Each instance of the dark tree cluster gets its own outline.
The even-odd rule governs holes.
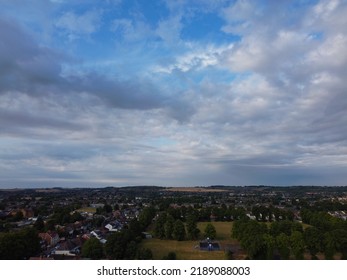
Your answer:
[[[177,219],[175,220],[173,216],[166,212],[161,212],[157,217],[156,222],[155,220],[154,234],[157,238],[164,239],[172,239],[176,240],[181,241],[186,239],[187,232],[184,224],[181,219]],[[190,230],[194,230],[191,227]]]
[[[38,234],[36,230],[32,228],[28,228],[17,232],[7,233],[0,233],[0,259],[5,260],[5,259],[10,260],[20,260],[27,259],[40,253],[40,240]]]
[[[157,217],[154,227],[154,233],[157,238],[181,241],[186,240],[198,240],[201,236],[200,230],[197,226],[198,220],[198,214],[194,211],[190,211],[187,215],[184,222],[180,219],[175,219],[167,212],[161,212]],[[212,223],[208,223],[204,231],[203,237],[212,239],[216,239],[216,230]]]
[[[303,235],[303,229],[300,223],[292,222],[288,220],[275,222],[271,223],[270,227],[263,223],[253,220],[245,220],[247,219],[234,222],[232,232],[232,237],[238,239],[241,245],[247,252],[249,258],[254,259],[276,259],[274,258],[289,259],[292,255],[294,259],[303,259],[304,255],[305,245]]]
[[[322,212],[312,212],[305,209],[302,213],[304,221],[310,225],[304,229],[300,223],[287,220],[272,222],[269,226],[254,220],[242,220],[234,222],[232,232],[232,236],[240,241],[241,246],[247,251],[248,255],[251,259],[272,259],[276,258],[287,259],[303,259],[306,251],[310,253],[312,259],[317,259],[317,253],[320,252],[324,253],[326,259],[332,259],[336,253],[340,253],[343,259],[347,259],[347,235],[346,222]]]
[[[306,208],[301,211],[301,215],[304,222],[312,226],[305,231],[305,237],[308,248],[312,256],[314,256],[319,252],[324,252],[326,259],[332,259],[336,253],[341,253],[343,259],[347,259],[347,221],[334,217],[325,212],[307,210]]]
[[[54,212],[51,218],[50,219],[50,223],[55,225],[58,224],[62,225],[70,223],[73,223],[77,221],[81,221],[84,219],[79,212],[74,211],[74,208],[72,207],[58,207],[54,209]]]

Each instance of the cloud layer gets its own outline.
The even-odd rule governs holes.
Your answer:
[[[347,75],[347,1],[246,1],[154,1],[155,8],[130,1],[103,1],[98,7],[91,1],[36,1],[32,8],[18,1],[5,1],[0,16],[0,187],[71,186],[90,186],[150,184],[172,186],[223,184],[236,185],[261,184],[281,185],[304,184],[329,185],[345,185],[347,161],[347,100],[345,82]]]

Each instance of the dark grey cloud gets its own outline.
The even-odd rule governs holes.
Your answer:
[[[168,109],[171,113],[169,115],[178,119],[183,119],[189,113],[183,112],[182,108],[187,107],[184,101],[178,98],[174,98],[161,90],[149,80],[135,77],[125,80],[121,80],[117,77],[111,78],[94,71],[89,72],[82,75],[76,75],[62,76],[62,70],[63,64],[75,64],[77,60],[51,49],[40,46],[33,36],[31,36],[20,26],[12,21],[6,20],[0,20],[0,35],[2,39],[2,43],[0,46],[0,70],[2,75],[0,77],[0,93],[3,94],[13,91],[20,92],[35,97],[50,97],[58,100],[68,96],[70,100],[78,99],[83,99],[86,94],[91,96],[99,100],[99,105],[103,103],[106,107],[128,109],[147,110],[158,108]],[[177,113],[180,109],[182,113]],[[79,101],[76,100],[78,106]],[[88,104],[92,106],[96,104]]]
[[[59,84],[64,84],[64,80],[60,77],[61,65],[65,60],[64,55],[47,48],[39,46],[35,39],[27,33],[24,29],[14,22],[9,20],[0,19],[0,35],[2,39],[0,46],[0,95],[10,91],[19,91],[33,95],[38,94],[42,94],[49,90],[51,86],[55,86]]]
[[[90,73],[83,77],[70,77],[68,78],[70,89],[79,92],[85,92],[98,98],[108,107],[115,108],[147,110],[162,107],[166,98],[166,97],[159,92],[155,86],[148,81],[139,81],[133,80],[123,81],[111,80],[102,76],[97,73]]]
[[[3,109],[0,112],[0,126],[1,134],[23,134],[29,133],[31,129],[41,128],[50,129],[57,129],[63,131],[74,131],[83,130],[87,128],[85,125],[75,123],[71,121],[65,119],[53,118],[49,116],[41,115],[39,113],[33,114],[25,112],[11,111]],[[27,132],[23,133],[23,128]]]
[[[327,165],[318,167],[316,166],[300,166],[296,165],[282,166],[274,166],[258,165],[254,166],[250,165],[238,165],[233,164],[229,165],[222,165],[228,175],[224,175],[226,180],[235,185],[241,184],[242,185],[277,185],[281,186],[302,185],[345,185],[345,177],[343,173],[344,166],[331,166]]]

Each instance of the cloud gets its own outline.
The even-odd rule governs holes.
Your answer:
[[[222,55],[228,50],[232,49],[233,44],[225,46],[216,46],[210,45],[202,47],[200,46],[196,46],[192,45],[189,51],[182,55],[177,57],[175,63],[170,65],[165,65],[157,67],[152,70],[155,72],[164,73],[168,74],[178,70],[179,71],[185,72],[197,70],[198,71],[211,66],[220,66],[221,55]]]
[[[25,134],[25,136],[29,134],[30,129],[35,128],[58,129],[61,131],[74,131],[78,130],[85,129],[85,127],[81,125],[75,124],[72,122],[64,119],[60,119],[49,117],[43,117],[40,115],[29,114],[27,113],[15,111],[7,111],[2,108],[2,112],[0,112],[0,118],[1,116],[0,124],[1,130],[3,134],[9,134],[13,135],[17,133],[14,132],[20,132],[21,135]],[[37,129],[33,134],[34,135],[39,136]]]
[[[49,85],[61,83],[63,82],[60,76],[61,63],[65,61],[66,57],[60,53],[44,47],[40,47],[35,41],[32,36],[28,35],[21,27],[14,23],[4,20],[0,20],[0,31],[2,39],[2,43],[0,47],[0,67],[1,71],[0,84],[0,94],[10,90],[28,91],[32,94],[36,94],[35,85],[49,86]]]
[[[102,11],[100,10],[91,10],[86,12],[82,14],[76,14],[75,12],[71,11],[64,13],[56,22],[56,27],[63,29],[67,33],[70,40],[77,38],[82,35],[90,35],[94,33],[99,29],[101,25],[101,21]]]
[[[21,92],[33,96],[41,97],[44,96],[56,99],[59,96],[69,97],[72,102],[77,96],[89,102],[85,95],[89,95],[91,99],[97,99],[107,107],[116,108],[147,110],[157,108],[169,108],[179,102],[183,105],[182,101],[175,101],[168,95],[147,79],[135,77],[126,79],[119,79],[116,77],[110,77],[92,70],[76,75],[73,71],[63,74],[63,64],[77,64],[74,60],[51,49],[39,46],[33,37],[29,36],[24,30],[17,25],[3,20],[0,23],[1,36],[3,40],[2,49],[0,50],[2,74],[0,78],[0,92],[3,94],[13,91]]]
[[[124,18],[120,18],[113,20],[111,26],[111,30],[116,33],[120,34],[120,37],[126,41],[131,42],[147,41],[149,39],[154,37],[154,32],[150,26],[143,19],[136,17],[134,19]]]
[[[343,175],[339,174],[347,162],[345,154],[346,134],[342,128],[346,120],[346,108],[344,82],[346,71],[342,66],[346,64],[344,55],[347,51],[345,41],[346,33],[341,29],[344,19],[342,11],[347,7],[341,2],[332,5],[330,19],[325,22],[319,16],[308,24],[305,19],[316,13],[317,6],[307,6],[299,12],[283,18],[276,12],[286,10],[288,3],[279,4],[275,7],[267,6],[258,7],[247,1],[239,1],[228,9],[226,31],[241,34],[241,39],[228,48],[220,48],[218,52],[212,52],[213,63],[205,64],[217,69],[225,67],[230,70],[229,75],[233,78],[231,83],[226,80],[213,81],[206,77],[197,83],[192,83],[186,96],[194,106],[195,112],[189,123],[189,128],[186,132],[181,131],[180,150],[210,166],[209,178],[223,178],[222,181],[257,183],[262,182],[275,184],[282,180],[292,184],[309,184],[313,182],[327,182],[342,183]],[[208,50],[205,54],[193,51],[184,55],[177,55],[176,62],[157,69],[161,73],[175,74],[175,70],[179,70],[187,77],[203,68],[204,61],[209,62]],[[336,180],[331,178],[332,174],[336,174]],[[210,72],[201,72],[207,76]],[[198,143],[193,146],[187,143]],[[190,166],[195,166],[193,160]],[[328,27],[333,24],[333,28]]]
[[[33,186],[41,183],[45,185],[94,186],[134,184],[191,185],[224,184],[340,184],[346,179],[344,171],[347,163],[346,96],[345,83],[347,58],[346,5],[344,1],[320,1],[314,2],[270,1],[258,2],[244,1],[168,1],[168,10],[150,21],[139,13],[134,14],[122,3],[118,3],[119,11],[104,10],[106,6],[96,7],[91,0],[81,8],[76,7],[79,2],[49,3],[56,8],[48,7],[51,28],[48,34],[37,27],[42,19],[35,21],[28,12],[26,20],[20,21],[6,5],[6,16],[0,20],[0,129],[1,133],[0,170],[1,185],[15,182],[24,186],[27,181]],[[224,20],[223,28],[213,30],[228,39],[209,41],[182,35],[188,21],[198,16],[202,19],[210,12]]]
[[[181,22],[182,18],[182,15],[178,14],[167,19],[163,20],[160,21],[156,30],[155,31],[156,35],[169,44],[178,44],[176,43],[180,41],[180,36],[183,25]]]

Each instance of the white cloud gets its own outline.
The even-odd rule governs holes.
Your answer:
[[[160,21],[156,30],[155,29],[155,34],[158,36],[167,43],[171,45],[172,44],[177,44],[181,40],[180,36],[183,25],[181,22],[183,16],[179,15],[175,15],[177,16],[173,16],[170,18]]]
[[[102,12],[99,10],[86,11],[86,12],[82,14],[77,14],[71,11],[64,13],[56,22],[56,27],[60,28],[66,31],[69,35],[70,39],[72,39],[81,35],[89,35],[96,32],[100,28]]]
[[[347,62],[347,36],[343,34],[333,34],[320,44],[316,49],[312,49],[307,55],[307,63],[315,65],[317,70],[321,69],[341,67],[345,67]]]
[[[111,28],[112,31],[120,34],[122,38],[126,41],[133,42],[139,42],[149,40],[154,37],[154,32],[146,22],[139,18],[129,19],[131,18],[121,18],[113,20]]]
[[[201,70],[210,66],[219,66],[220,64],[222,54],[229,50],[233,49],[233,44],[222,46],[216,46],[212,45],[202,46],[195,44],[187,44],[189,50],[185,53],[176,57],[175,59],[175,63],[167,65],[158,65],[154,67],[153,72],[170,73],[176,70],[186,72],[193,70]]]

